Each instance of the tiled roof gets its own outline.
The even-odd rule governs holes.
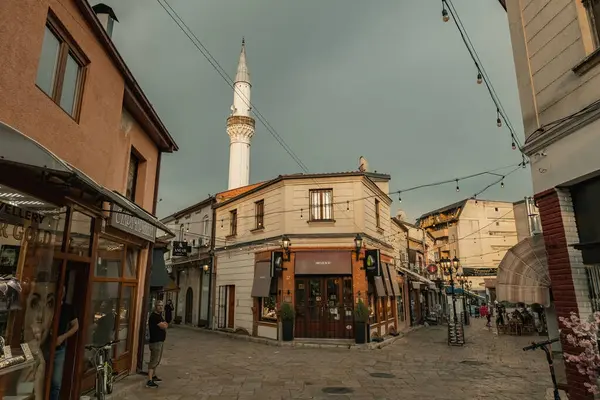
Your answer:
[[[259,182],[254,184],[233,189],[219,193],[216,196],[217,202],[221,202],[238,196],[266,183],[268,181]]]

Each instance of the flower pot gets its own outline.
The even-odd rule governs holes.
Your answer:
[[[293,333],[294,325],[294,321],[292,320],[285,320],[283,321],[282,322],[282,340],[285,341],[292,341],[294,337],[294,331]]]
[[[363,344],[366,343],[366,323],[364,322],[355,322],[355,343],[359,344]]]

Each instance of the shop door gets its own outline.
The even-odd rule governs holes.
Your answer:
[[[296,313],[297,311],[295,335],[300,338],[353,338],[353,302],[352,281],[351,277],[296,277]]]
[[[186,292],[186,296],[185,315],[185,324],[192,324],[193,299],[193,292],[191,288],[188,288]]]

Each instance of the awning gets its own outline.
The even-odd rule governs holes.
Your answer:
[[[150,282],[150,287],[157,288],[163,288],[169,285],[172,281],[169,276],[166,267],[164,257],[164,252],[162,248],[158,249],[153,249]]]
[[[256,264],[255,271],[254,279],[252,288],[251,297],[269,297],[272,277],[271,274],[271,262],[260,262]]]
[[[395,296],[400,296],[401,294],[400,288],[398,283],[398,279],[395,267],[392,265],[388,265],[390,275],[390,279],[392,284],[392,288],[394,292]]]
[[[32,170],[51,176],[54,180],[59,179],[60,183],[78,187],[94,196],[97,200],[106,201],[121,207],[132,216],[140,219],[164,232],[157,232],[157,237],[176,237],[169,228],[152,215],[123,196],[100,185],[80,170],[61,159],[39,143],[4,123],[0,122],[0,165],[4,164]]]
[[[403,267],[399,267],[401,270],[409,274],[414,278],[415,278],[423,283],[427,284],[431,286],[432,284],[435,288],[436,283],[410,270]]]
[[[387,263],[383,263],[381,264],[382,270],[382,276],[388,296],[392,297],[394,294],[392,287]]]
[[[383,280],[381,276],[375,276],[373,277],[374,281],[375,293],[377,297],[386,297],[387,295],[385,289]]]
[[[528,304],[538,303],[546,307],[550,305],[550,283],[545,246],[542,234],[538,234],[524,239],[507,251],[499,266],[496,284],[496,296],[499,301],[508,301],[512,303],[522,302]]]

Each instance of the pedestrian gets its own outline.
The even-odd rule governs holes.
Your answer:
[[[164,342],[166,338],[166,331],[168,324],[163,317],[163,310],[164,306],[163,301],[159,300],[155,303],[155,307],[148,320],[149,339],[150,359],[148,366],[148,380],[145,387],[153,388],[157,388],[158,386],[157,382],[161,382],[162,380],[156,376],[156,370],[161,361]]]
[[[78,319],[75,311],[72,305],[66,303],[64,299],[63,300],[60,313],[56,343],[53,372],[51,380],[50,399],[52,400],[56,400],[60,399],[65,359],[68,339],[76,335],[79,329]],[[66,295],[66,290],[63,292],[65,293],[64,298]]]
[[[483,303],[479,310],[480,314],[482,317],[486,317],[487,320],[486,327],[490,327],[491,325],[491,315],[486,304],[487,303]]]
[[[169,299],[168,298],[167,303],[165,306],[165,319],[168,325],[169,324],[172,322],[174,308],[173,303],[171,299]]]

